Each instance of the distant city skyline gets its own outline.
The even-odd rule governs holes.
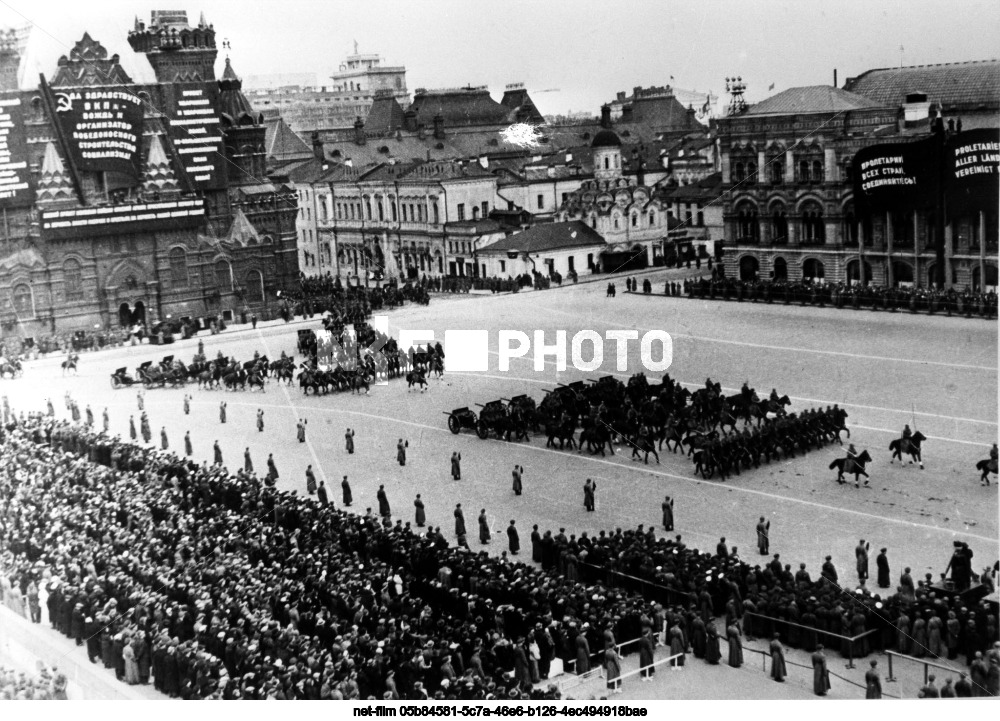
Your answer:
[[[601,104],[636,86],[665,85],[716,95],[725,103],[725,77],[740,75],[748,86],[747,98],[751,103],[793,86],[831,84],[836,68],[840,86],[849,77],[873,68],[991,59],[999,56],[995,30],[1000,24],[1000,3],[983,0],[962,0],[945,5],[924,1],[883,3],[854,0],[829,4],[810,0],[745,0],[739,3],[705,0],[695,5],[645,1],[610,3],[553,1],[373,0],[358,6],[310,0],[247,4],[246,0],[206,0],[199,3],[103,1],[88,12],[80,2],[5,0],[0,4],[0,26],[19,27],[30,21],[35,25],[22,66],[22,87],[36,84],[39,72],[51,77],[59,57],[68,52],[85,31],[122,59],[122,65],[136,82],[154,78],[145,58],[132,53],[126,39],[136,17],[147,24],[152,9],[185,9],[194,24],[202,12],[215,27],[220,47],[216,73],[220,74],[227,53],[240,76],[315,75],[317,85],[325,85],[357,41],[361,53],[378,53],[388,65],[406,65],[408,89],[486,85],[497,98],[507,83],[523,82],[543,114],[598,113]],[[222,39],[228,39],[232,49],[222,50]]]

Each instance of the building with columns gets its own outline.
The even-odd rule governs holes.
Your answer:
[[[871,71],[848,81],[844,88],[817,86],[792,88],[718,121],[725,231],[725,267],[728,275],[745,279],[812,280],[818,282],[859,282],[863,278],[879,285],[928,285],[936,270],[935,207],[904,213],[886,213],[867,218],[855,211],[853,196],[853,156],[863,148],[882,143],[914,141],[928,137],[932,118],[940,114],[954,125],[960,121],[965,129],[996,127],[1000,116],[1000,63],[991,61]],[[952,214],[945,218],[945,281],[950,287],[996,287],[998,227],[996,209],[969,217]]]

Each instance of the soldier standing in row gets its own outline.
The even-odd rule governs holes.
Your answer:
[[[391,510],[384,487],[384,485],[380,485],[377,493],[377,497],[379,508],[379,515],[384,519],[391,517]]]
[[[509,552],[513,555],[518,555],[520,550],[519,534],[516,528],[515,522],[512,518],[508,527],[507,532],[509,544]]]
[[[315,475],[310,464],[308,465],[305,473],[306,479],[306,484],[307,492],[311,495],[316,493],[317,485]]]
[[[521,495],[523,489],[522,484],[523,466],[515,465],[512,474],[512,486],[515,495]]]
[[[346,449],[348,454],[353,454],[355,449],[354,442],[354,438],[355,432],[351,428],[347,428],[345,435]]]
[[[451,473],[453,480],[457,481],[461,479],[461,466],[460,468],[461,455],[457,452],[453,452],[451,459]]]
[[[275,481],[279,478],[279,474],[276,468],[275,463],[273,459],[273,454],[269,454],[267,461],[267,466],[268,470],[267,477],[274,481]]]
[[[253,465],[250,452],[249,447],[246,447],[244,454],[244,471],[248,473],[253,473]]]
[[[478,518],[479,532],[480,542],[485,545],[490,543],[491,539],[491,533],[485,508],[483,508]]]
[[[168,450],[169,446],[167,433],[164,425],[161,429],[161,435],[160,433],[161,441],[161,450]]]
[[[346,507],[350,507],[353,502],[353,497],[350,485],[348,481],[348,477],[345,475],[341,483],[342,489],[342,504]]]
[[[193,452],[192,443],[190,435],[190,431],[186,431],[184,439],[185,451],[185,456],[192,456]]]
[[[221,449],[217,439],[214,443],[214,463],[220,466],[223,465],[223,459]]]
[[[674,516],[673,518],[674,501],[670,496],[666,496],[664,501],[661,505],[663,517],[663,523],[665,531],[674,531]]]
[[[328,492],[325,486],[325,482],[321,480],[317,489],[317,497],[321,505],[325,506],[329,504]]]
[[[421,494],[417,494],[414,502],[415,510],[415,523],[417,527],[424,527],[426,521],[425,508],[424,503],[421,498]]]
[[[587,512],[593,512],[595,509],[595,500],[596,484],[589,477],[585,482],[583,489],[584,497],[584,507]]]
[[[856,563],[858,576],[860,581],[865,581],[869,576],[869,556],[868,552],[870,548],[870,544],[866,544],[862,538],[855,550],[856,554]]]
[[[769,555],[769,535],[770,521],[765,521],[765,517],[761,516],[756,528],[758,543],[758,547],[760,555]]]
[[[461,503],[457,503],[454,513],[455,521],[455,530],[456,536],[462,537],[466,535],[466,530],[464,518],[464,514],[462,510]]]

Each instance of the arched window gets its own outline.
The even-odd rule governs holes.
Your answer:
[[[743,182],[746,178],[746,172],[745,165],[741,162],[737,162],[734,167],[734,178],[733,178],[735,182]]]
[[[809,182],[810,178],[810,164],[808,160],[801,160],[799,163],[799,177],[798,179],[800,183],[805,183]]]
[[[855,285],[857,284],[864,285],[872,280],[872,270],[869,261],[864,261],[863,267],[859,260],[855,259],[848,262],[846,270],[848,283],[850,285]],[[862,268],[864,274],[862,277]]]
[[[648,222],[649,226],[654,226],[655,224],[655,213],[654,211],[650,211],[648,215]]]
[[[778,281],[784,281],[788,279],[787,268],[787,263],[784,258],[778,257],[773,260],[773,280]]]
[[[83,293],[82,268],[78,260],[70,258],[65,261],[63,270],[64,282],[64,288],[67,301],[78,300],[82,299]]]
[[[364,202],[365,208],[365,217],[370,220],[373,218],[372,213],[372,208],[370,200],[371,199],[365,198]]]
[[[771,242],[775,244],[787,244],[788,240],[788,225],[786,208],[783,203],[774,203],[771,208]]]
[[[744,201],[737,208],[737,230],[738,236],[737,241],[741,243],[758,243],[760,236],[758,217],[758,212],[756,206],[749,202]]]
[[[823,182],[824,178],[824,171],[823,162],[817,159],[812,162],[811,177],[811,181],[815,183]]]
[[[821,281],[825,276],[825,271],[824,264],[820,261],[813,258],[809,258],[804,261],[803,266],[803,279],[810,282],[814,282]]]
[[[996,292],[998,283],[998,267],[987,263],[985,266],[985,276],[986,274],[985,289],[983,286],[980,267],[973,267],[972,280],[973,290],[985,292],[991,291]]]
[[[398,218],[397,204],[394,198],[390,198],[391,217],[393,222],[396,222]]]
[[[859,224],[854,209],[853,203],[848,203],[845,207],[843,213],[843,244],[857,246],[859,239]]]
[[[384,209],[382,201],[378,199],[377,203],[378,219],[380,221],[384,221]]]
[[[188,276],[186,258],[186,251],[182,248],[176,247],[170,250],[169,257],[169,263],[171,284],[175,287],[185,287],[188,283]]]
[[[802,243],[807,244],[823,244],[825,241],[825,230],[822,207],[818,203],[810,202],[803,205],[801,213]]]
[[[747,255],[740,259],[739,265],[740,281],[752,281],[757,280],[759,271],[759,262],[757,258]]]
[[[591,228],[596,229],[597,222],[597,218],[596,215],[592,215],[590,219]]]
[[[221,259],[215,262],[215,286],[220,293],[229,293],[232,289],[232,278],[231,265],[226,261]]]
[[[610,168],[610,158],[606,156],[604,159],[604,169],[606,170]]]
[[[756,176],[757,170],[756,163],[752,162],[748,162],[746,167],[747,179],[747,184],[755,184],[756,180]]]
[[[613,219],[614,230],[615,229],[619,229],[619,216],[615,215]]]
[[[638,215],[634,213],[631,216],[631,225],[633,228],[638,227]]]
[[[246,276],[246,291],[245,298],[248,303],[262,303],[264,299],[263,283],[262,274],[256,270],[250,270]],[[313,264],[316,264],[314,259]]]
[[[13,288],[12,295],[12,304],[18,319],[34,318],[34,313],[33,297],[31,287],[26,284],[19,284]]]

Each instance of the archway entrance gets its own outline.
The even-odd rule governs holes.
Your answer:
[[[893,283],[895,287],[912,287],[914,283],[914,276],[913,267],[907,263],[897,261],[893,261],[892,265]]]
[[[784,258],[779,257],[774,259],[773,264],[773,280],[778,281],[786,281],[788,276],[787,271],[787,263]]]
[[[813,258],[809,258],[803,262],[803,279],[809,282],[819,282],[823,280],[825,273],[824,264],[820,261]]]
[[[752,281],[757,280],[759,271],[759,263],[756,257],[752,256],[744,256],[739,262],[740,281]]]
[[[132,314],[132,322],[134,325],[139,323],[146,324],[146,313],[144,303],[141,301],[137,301]]]
[[[131,309],[129,303],[121,303],[119,310],[119,320],[120,324],[123,328],[131,325]]]
[[[847,277],[849,285],[853,285],[858,284],[863,285],[872,280],[872,271],[869,261],[864,261],[864,276],[862,277],[862,268],[860,260],[850,260],[847,265]]]

